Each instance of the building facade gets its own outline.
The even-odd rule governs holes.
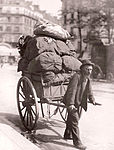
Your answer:
[[[16,48],[18,40],[21,34],[22,35],[33,35],[33,30],[34,26],[39,19],[40,18],[44,18],[51,21],[52,22],[59,24],[59,22],[57,18],[52,16],[44,11],[42,11],[39,9],[39,5],[35,4],[32,3],[32,1],[20,0],[0,0],[0,63],[3,62],[10,62],[10,61],[12,57],[16,58],[16,60],[18,60],[19,54],[17,48]],[[14,59],[13,60],[14,62]]]
[[[15,47],[18,39],[21,34],[28,35],[26,34],[32,35],[33,33],[33,29],[34,25],[39,17],[44,17],[41,14],[35,11],[33,11],[34,9],[31,4],[22,0],[0,0],[0,43],[8,43],[13,47]]]
[[[32,5],[32,2],[30,2],[23,0],[0,0],[0,43],[7,43],[11,45],[13,47],[15,47],[18,39],[20,35],[24,34],[25,35],[33,35],[33,29],[35,24],[39,18],[44,18],[51,21],[59,24],[59,23],[56,17],[53,17],[45,12],[40,10],[38,5]]]

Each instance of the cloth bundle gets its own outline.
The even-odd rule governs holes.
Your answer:
[[[60,25],[55,24],[43,19],[39,19],[37,23],[35,24],[33,32],[35,33],[33,34],[40,36],[38,35],[43,35],[51,37],[57,39],[64,40],[72,38],[71,37],[67,30],[63,29]]]
[[[44,80],[46,82],[54,81],[56,78],[56,81],[64,79],[68,78],[66,77],[64,78],[62,74],[61,78],[60,79],[60,75],[58,76],[56,75],[61,74],[66,73],[65,76],[70,72],[74,71],[74,72],[80,69],[81,63],[77,58],[76,51],[73,45],[69,39],[70,38],[70,34],[60,26],[55,24],[52,24],[48,22],[45,20],[40,20],[36,25],[34,28],[34,34],[37,36],[35,36],[28,42],[24,55],[18,65],[19,71],[23,71],[25,69],[29,71],[27,72],[34,73],[41,73]],[[37,80],[37,77],[35,77],[35,80]],[[24,65],[23,63],[24,61]]]
[[[81,63],[77,58],[76,55],[72,55],[75,53],[76,54],[75,50],[73,46],[70,41],[67,41],[67,44],[64,42],[60,40],[56,40],[52,38],[43,36],[41,37],[36,37],[36,38],[37,56],[30,61],[28,65],[28,71],[31,73],[42,73],[42,77],[43,77],[45,83],[48,82],[59,82],[59,80],[67,80],[68,77],[69,79],[69,75],[67,76],[67,74],[74,72],[80,69]],[[60,76],[61,73],[63,78],[59,78],[58,79],[58,74]],[[66,73],[66,77],[64,78],[63,72],[64,73]],[[33,51],[34,51],[31,46],[30,50]],[[68,46],[68,42],[69,44],[71,46]],[[36,51],[36,48],[35,49]]]
[[[62,57],[63,67],[67,72],[70,71],[75,71],[79,69],[81,65],[81,62],[79,60],[72,56],[68,56],[66,55]]]
[[[29,63],[28,68],[29,72],[32,72],[30,73],[35,72],[33,73],[41,72],[54,71],[52,72],[57,73],[61,71],[62,69],[62,60],[60,56],[55,53],[51,52],[45,52],[43,53],[42,53],[38,56],[36,57]]]

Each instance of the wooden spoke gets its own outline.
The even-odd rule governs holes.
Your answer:
[[[19,91],[19,93],[24,100],[25,98]]]
[[[22,111],[25,107],[24,105],[23,108],[19,109]]]
[[[31,109],[34,115],[36,116],[36,114],[31,106]]]
[[[23,119],[25,119],[27,113],[27,109],[26,109],[24,114]]]

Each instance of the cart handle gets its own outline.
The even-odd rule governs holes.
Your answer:
[[[102,104],[95,102],[94,106],[95,105],[101,106]],[[92,104],[92,102],[89,101],[87,102]]]

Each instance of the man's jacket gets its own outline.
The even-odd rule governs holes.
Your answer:
[[[92,88],[91,87],[91,83],[89,78],[87,78],[86,84],[84,88],[84,90],[82,90],[83,88],[83,84],[80,84],[83,82],[83,78],[82,78],[81,74],[75,73],[71,79],[67,88],[67,90],[64,96],[63,101],[63,102],[67,107],[71,105],[75,105],[76,109],[77,108],[80,106],[82,106],[82,107],[86,112],[87,110],[87,100],[88,98],[90,102],[93,103],[95,100],[93,96]]]

